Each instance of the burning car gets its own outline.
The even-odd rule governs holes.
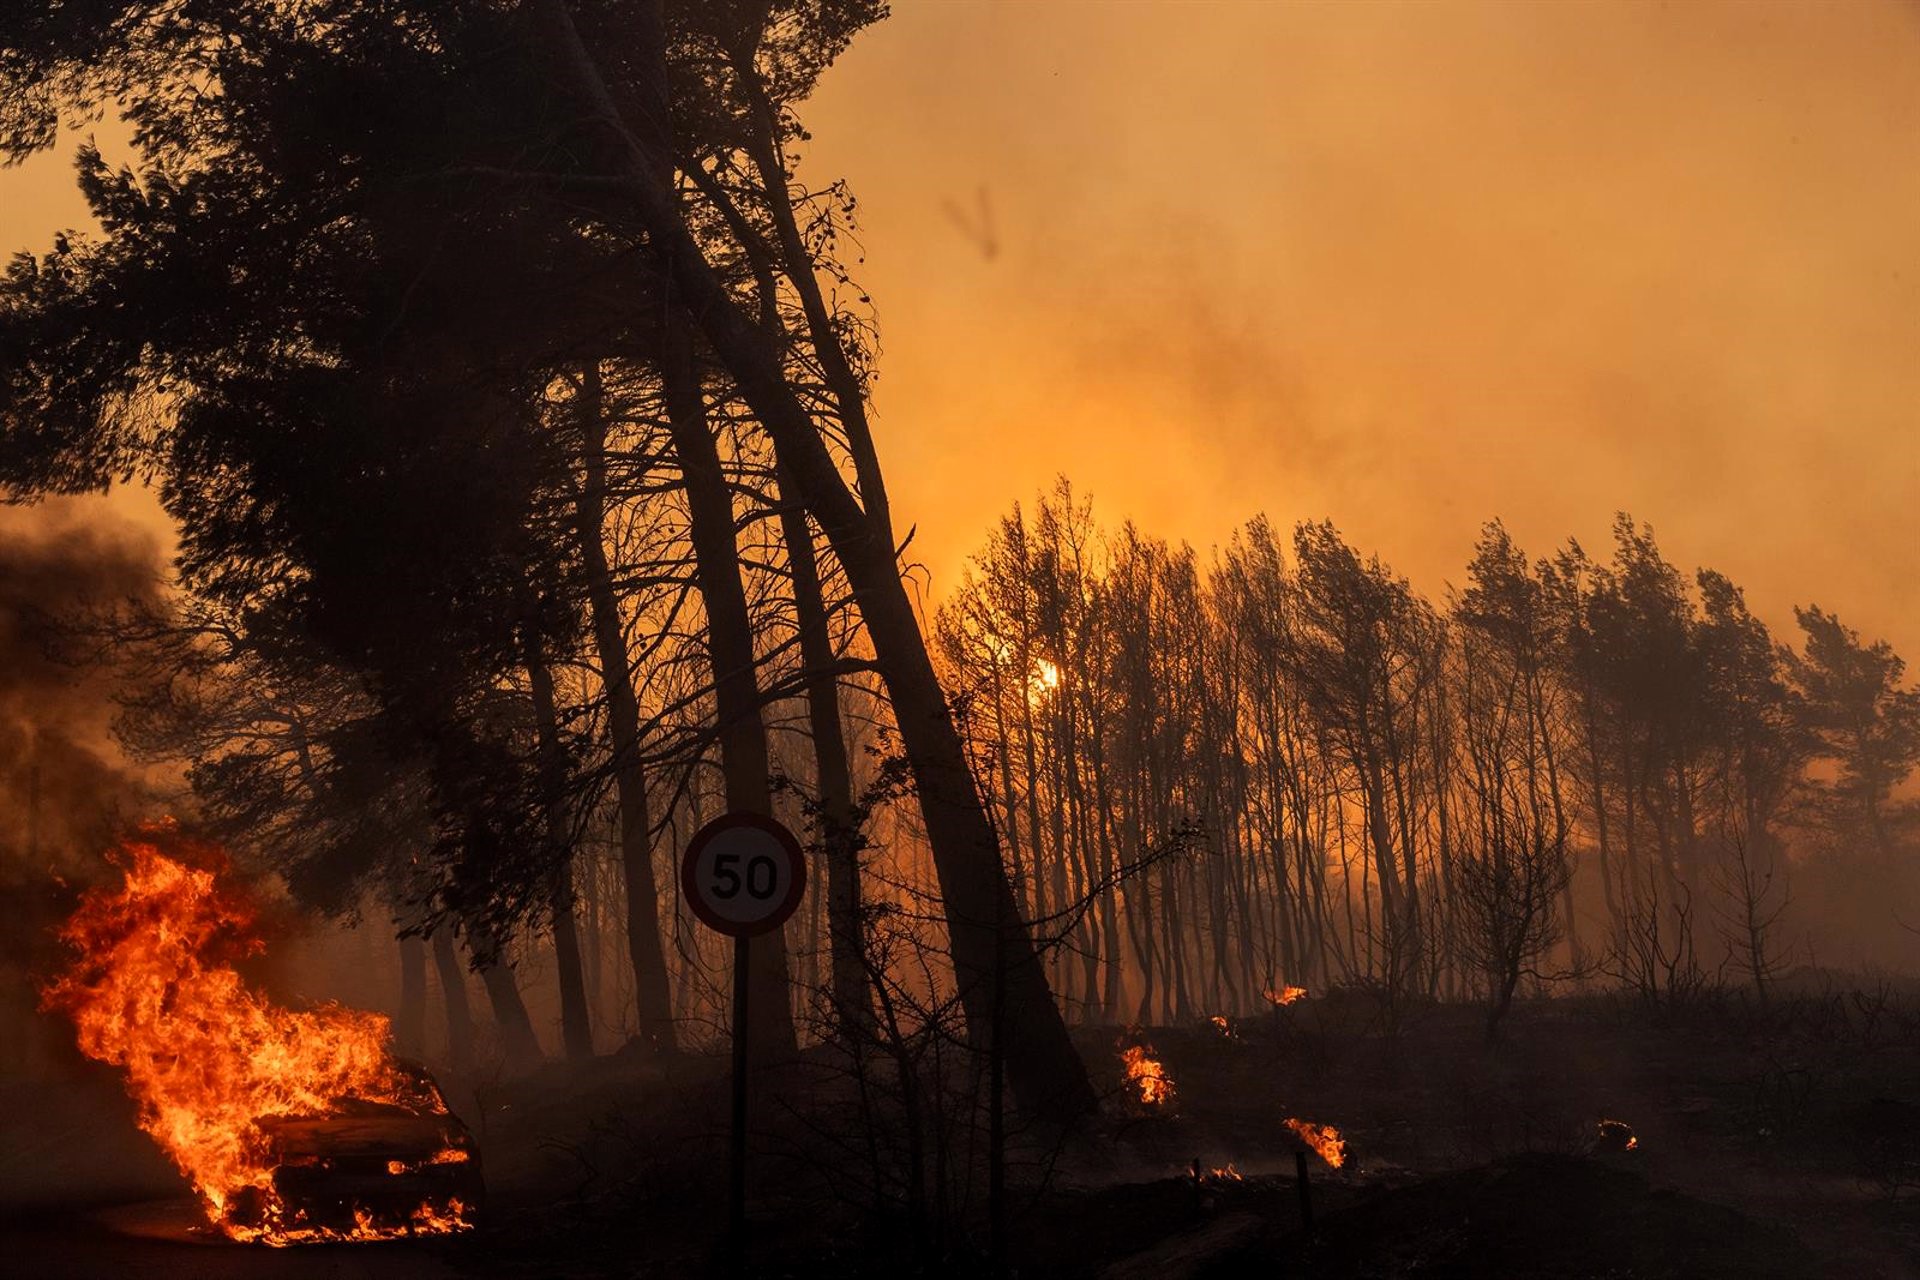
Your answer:
[[[253,901],[232,882],[220,851],[187,841],[169,827],[154,827],[126,843],[114,856],[124,883],[90,890],[60,933],[76,957],[43,991],[44,1004],[73,1018],[81,1051],[122,1069],[141,1123],[194,1187],[210,1225],[233,1239],[276,1245],[448,1233],[471,1227],[480,1202],[481,1178],[475,1143],[426,1072],[391,1055],[386,1017],[330,1004],[299,1010],[279,1006],[246,984],[233,963],[262,950]]]
[[[266,1117],[256,1122],[271,1170],[271,1193],[252,1187],[237,1196],[227,1216],[230,1231],[241,1234],[256,1232],[269,1243],[367,1239],[457,1231],[472,1225],[485,1193],[477,1147],[469,1131],[447,1108],[431,1078],[415,1068],[417,1095],[404,1104],[343,1098],[323,1115]]]

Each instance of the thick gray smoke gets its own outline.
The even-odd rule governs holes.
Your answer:
[[[92,612],[156,594],[162,581],[159,554],[152,541],[130,526],[64,519],[56,512],[38,519],[0,521],[0,854],[9,863],[40,869],[67,863],[74,853],[98,847],[99,837],[140,800],[142,788],[111,743],[112,653],[74,634],[73,627]]]

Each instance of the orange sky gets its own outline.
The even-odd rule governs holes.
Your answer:
[[[876,404],[898,520],[919,524],[916,552],[944,588],[996,514],[1066,470],[1104,512],[1207,547],[1262,508],[1281,524],[1323,515],[1435,594],[1461,567],[1480,521],[1498,513],[1536,555],[1572,532],[1599,550],[1617,507],[1651,521],[1675,563],[1723,568],[1777,626],[1793,603],[1814,600],[1920,657],[1920,283],[1920,8],[1903,4],[1550,4],[978,3],[906,0],[835,69],[804,115],[815,136],[803,173],[852,180],[884,342]],[[52,225],[78,217],[61,158],[0,175],[0,245],[45,245]],[[998,245],[989,258],[978,241],[982,188]]]

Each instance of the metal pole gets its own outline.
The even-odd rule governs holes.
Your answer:
[[[747,1043],[748,967],[749,938],[739,936],[734,939],[732,1019],[732,1113],[730,1142],[728,1254],[739,1264],[744,1263],[746,1238],[747,1077],[748,1065]]]

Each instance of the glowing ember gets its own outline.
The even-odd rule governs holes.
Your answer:
[[[1631,1126],[1624,1122],[1608,1119],[1603,1119],[1598,1123],[1597,1150],[1615,1152],[1638,1150],[1639,1145],[1638,1140]]]
[[[1224,1015],[1214,1015],[1209,1018],[1209,1023],[1223,1038],[1230,1039],[1238,1038],[1228,1017]]]
[[[169,827],[151,827],[110,857],[126,874],[123,886],[90,890],[59,935],[78,953],[72,965],[43,989],[43,1005],[72,1017],[82,1052],[123,1069],[142,1125],[191,1181],[212,1223],[231,1238],[281,1244],[319,1240],[359,1240],[462,1230],[471,1225],[470,1201],[426,1194],[398,1209],[336,1199],[319,1219],[285,1196],[275,1175],[325,1178],[334,1162],[324,1149],[296,1149],[298,1137],[344,1122],[377,1143],[401,1125],[432,1136],[428,1163],[463,1163],[472,1155],[452,1147],[460,1130],[429,1080],[397,1063],[386,1051],[387,1018],[330,1005],[302,1012],[279,1008],[246,986],[231,962],[261,952],[253,905],[212,870],[226,865],[218,850],[187,843]],[[395,1159],[384,1163],[390,1174],[410,1174],[407,1164]]]
[[[1176,1093],[1174,1082],[1156,1055],[1151,1045],[1144,1042],[1122,1046],[1121,1059],[1127,1081],[1135,1099],[1140,1105],[1151,1108],[1169,1107],[1175,1101]]]
[[[1285,1127],[1291,1131],[1331,1168],[1340,1168],[1346,1161],[1345,1140],[1334,1126],[1316,1124],[1295,1118],[1285,1120]]]
[[[1277,1007],[1288,1006],[1306,997],[1307,989],[1298,986],[1286,985],[1277,990],[1270,988],[1263,992],[1264,998]]]

